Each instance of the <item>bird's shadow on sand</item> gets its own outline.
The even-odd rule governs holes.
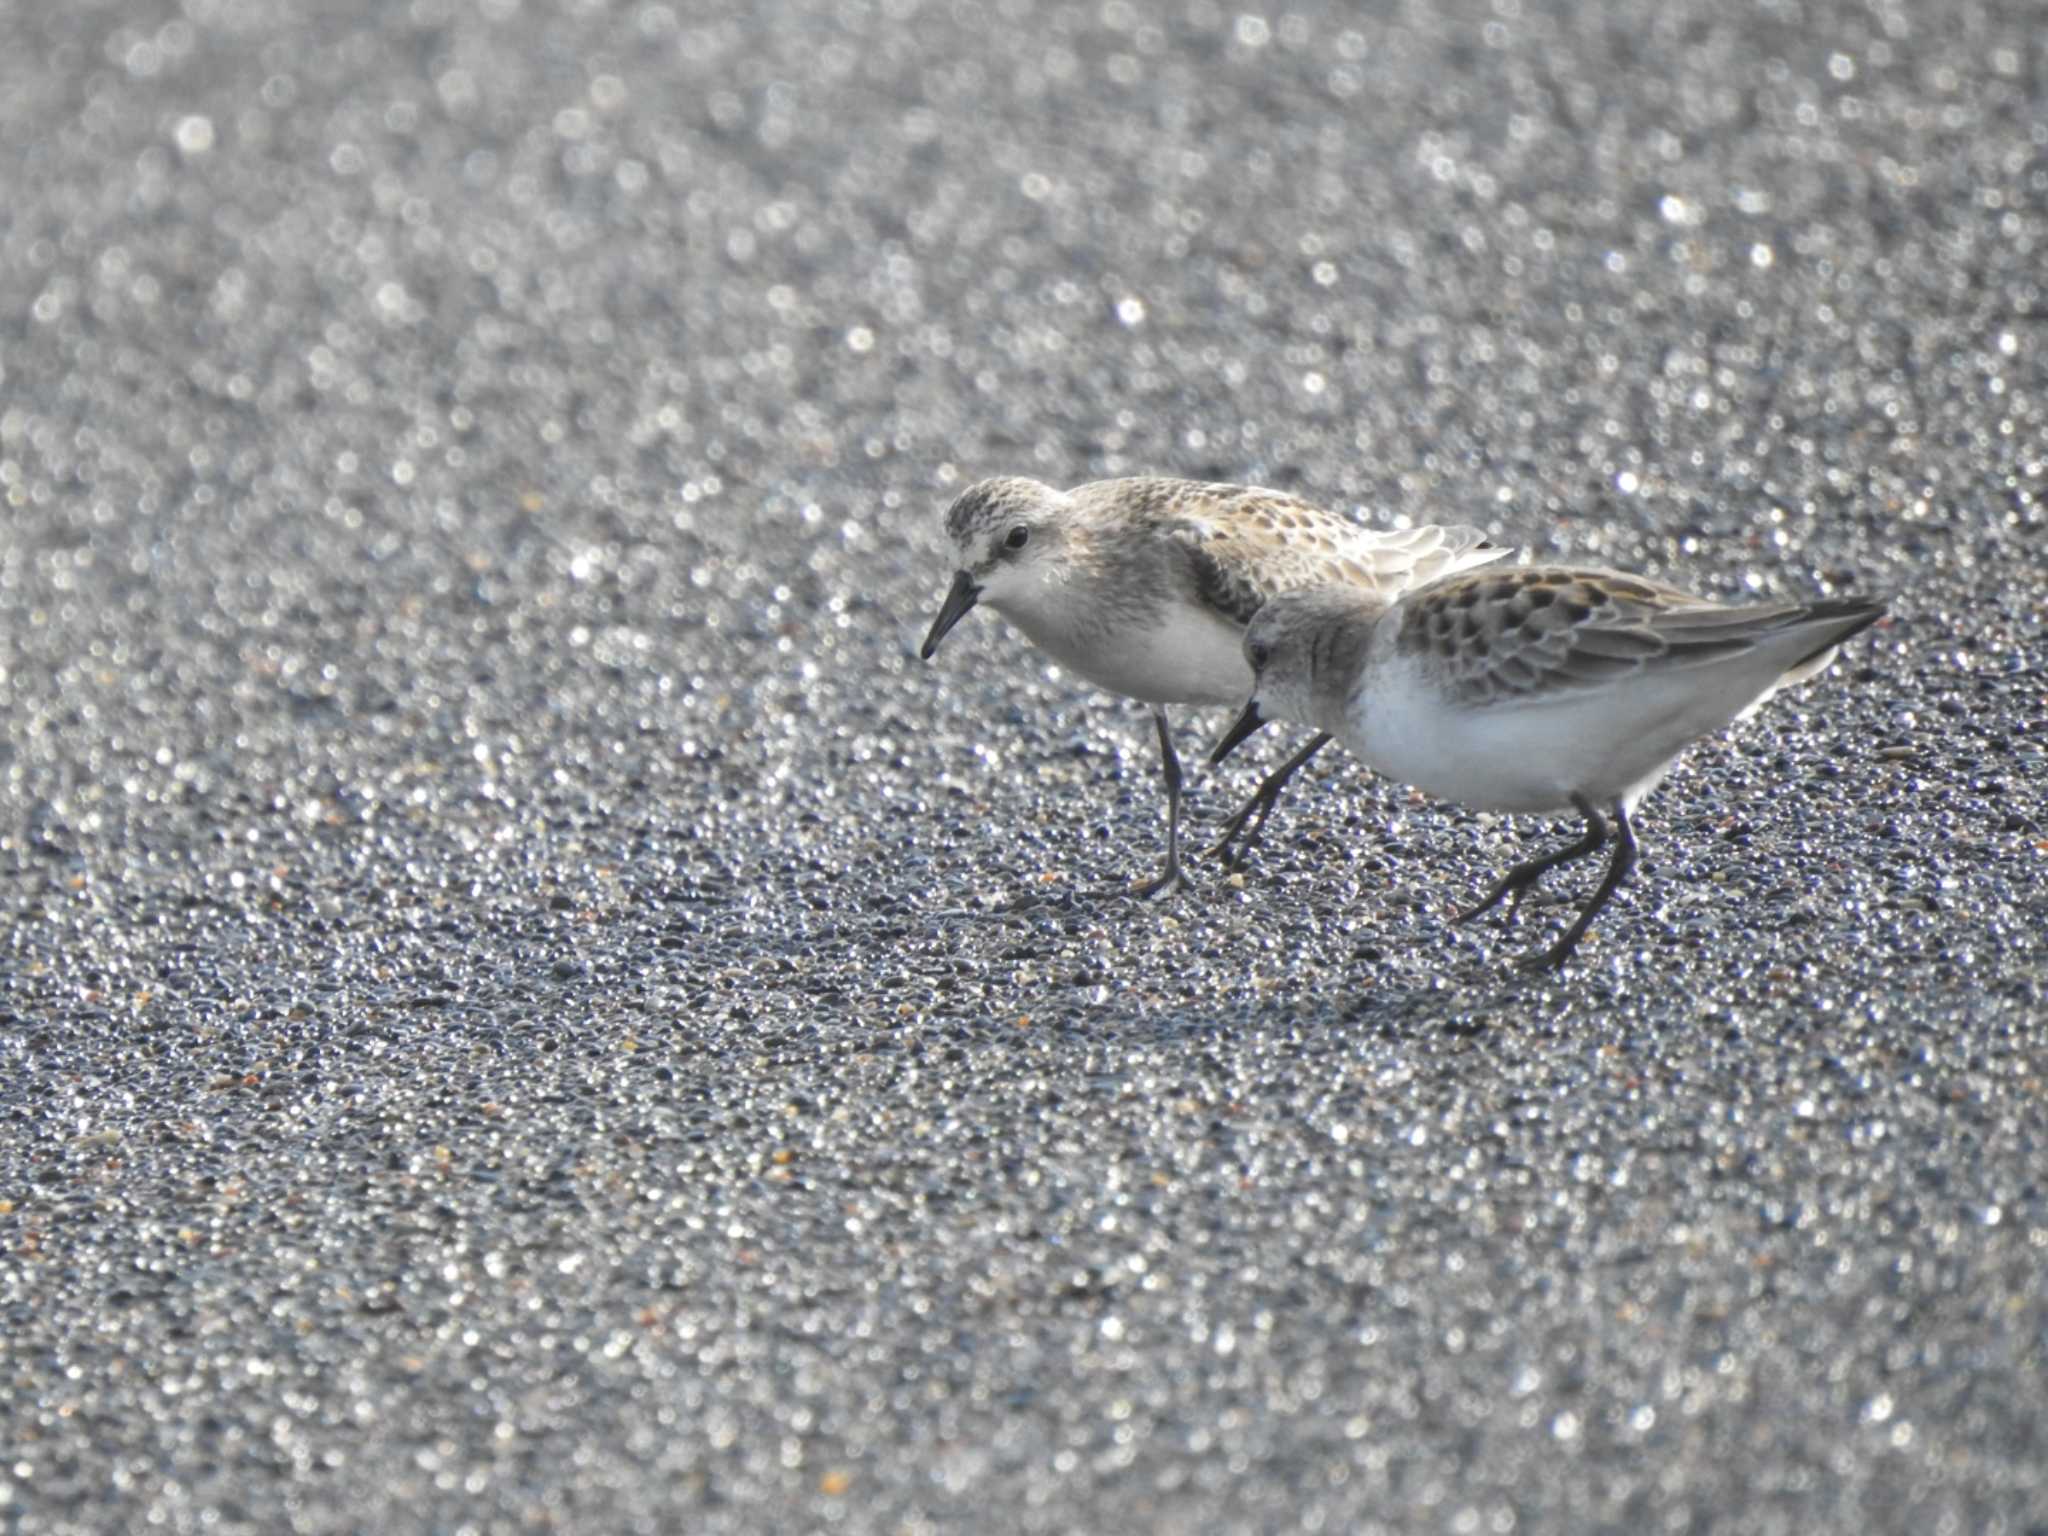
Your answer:
[[[1561,970],[1528,967],[1572,920],[1582,896],[1544,893],[1531,898],[1516,917],[1497,911],[1464,926],[1451,920],[1456,907],[1447,901],[1437,921],[1421,923],[1424,946],[1389,956],[1382,944],[1364,943],[1352,958],[1304,960],[1292,980],[1257,997],[1218,998],[1215,1004],[1106,1000],[1083,1008],[1073,1027],[1200,1041],[1271,1027],[1368,1031],[1384,1039],[1477,1038],[1501,1030],[1551,1033],[1572,1016],[1587,1016],[1642,998],[1601,960],[1599,944],[1591,944]],[[1204,883],[1175,897],[1143,899],[1122,886],[1085,886],[992,897],[985,905],[933,910],[931,920],[965,929],[1080,918],[1141,922],[1159,914],[1200,925],[1204,899],[1215,899]]]

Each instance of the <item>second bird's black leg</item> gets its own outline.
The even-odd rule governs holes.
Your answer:
[[[1458,914],[1454,920],[1460,923],[1467,922],[1496,906],[1504,896],[1511,896],[1511,912],[1517,907],[1526,891],[1552,869],[1598,851],[1607,839],[1607,827],[1599,811],[1581,796],[1574,796],[1573,804],[1586,819],[1586,831],[1581,839],[1549,854],[1514,866],[1495,884],[1481,901]]]
[[[1170,893],[1183,883],[1178,850],[1178,837],[1182,799],[1183,777],[1181,764],[1173,744],[1165,708],[1155,705],[1152,709],[1161,757],[1162,774],[1168,797],[1168,838],[1166,864],[1161,874],[1132,888],[1130,893],[1143,899]]]
[[[1260,783],[1256,792],[1231,818],[1224,828],[1221,837],[1207,850],[1210,855],[1225,858],[1227,868],[1240,869],[1261,834],[1267,819],[1288,780],[1308,762],[1322,746],[1332,739],[1328,732],[1319,732],[1304,747]],[[1230,845],[1243,832],[1245,841],[1233,854]]]
[[[1610,809],[1615,825],[1614,848],[1602,881],[1575,921],[1559,941],[1547,950],[1522,962],[1527,968],[1556,970],[1562,967],[1597,916],[1612,897],[1635,864],[1638,848],[1626,808],[1618,800]],[[1578,801],[1580,809],[1590,817],[1596,815],[1589,803]]]

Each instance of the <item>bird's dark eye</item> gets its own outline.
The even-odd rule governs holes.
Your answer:
[[[1270,658],[1270,647],[1265,641],[1253,641],[1248,644],[1246,651],[1247,659],[1255,672],[1263,672]]]
[[[1030,536],[1030,529],[1022,524],[1012,528],[1007,535],[1004,542],[1006,548],[1013,551],[1022,549],[1028,541]]]

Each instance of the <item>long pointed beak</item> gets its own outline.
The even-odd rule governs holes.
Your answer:
[[[924,640],[920,653],[922,659],[929,660],[946,634],[977,602],[980,589],[966,570],[959,570],[956,574],[941,607]]]
[[[1208,761],[1211,766],[1218,764],[1239,745],[1267,723],[1255,699],[1248,702],[1238,717],[1210,754]]]

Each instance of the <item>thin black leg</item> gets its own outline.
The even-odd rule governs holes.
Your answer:
[[[1162,774],[1168,798],[1168,834],[1166,864],[1160,875],[1133,888],[1132,894],[1144,899],[1171,892],[1181,885],[1183,880],[1178,851],[1178,837],[1182,799],[1183,777],[1181,764],[1173,744],[1166,712],[1162,706],[1154,705],[1152,709],[1160,749]]]
[[[1231,817],[1219,839],[1207,850],[1210,855],[1225,858],[1227,869],[1240,869],[1260,836],[1267,819],[1288,780],[1308,762],[1322,746],[1332,739],[1328,732],[1319,732],[1298,752],[1262,781],[1254,795]],[[1245,833],[1244,843],[1232,854],[1230,845],[1241,832]]]
[[[1618,801],[1610,808],[1615,824],[1614,846],[1605,875],[1593,896],[1561,939],[1548,950],[1523,962],[1531,968],[1556,970],[1563,966],[1595,918],[1612,897],[1636,862],[1638,847],[1625,805]],[[1594,814],[1590,803],[1574,800],[1588,817]]]
[[[1597,852],[1607,838],[1606,824],[1597,809],[1581,797],[1574,797],[1574,804],[1586,819],[1586,830],[1581,839],[1549,854],[1514,866],[1490,890],[1480,902],[1457,915],[1455,921],[1462,924],[1493,908],[1504,896],[1512,896],[1510,911],[1515,911],[1526,892],[1553,868]]]

